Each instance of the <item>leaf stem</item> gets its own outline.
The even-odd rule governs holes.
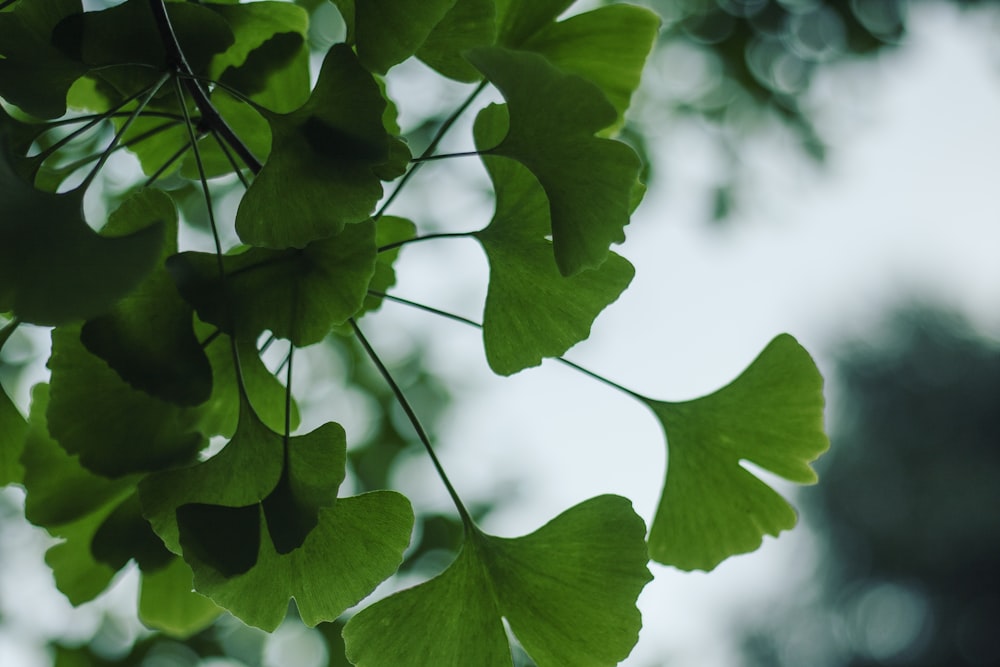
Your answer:
[[[353,318],[349,320],[354,332],[367,353],[390,388],[400,406],[407,416],[429,456],[438,474],[445,486],[465,526],[470,529],[474,529],[475,525],[471,517],[445,472],[441,463],[434,451],[429,438],[420,421],[403,392],[364,335]]]
[[[379,219],[399,195],[423,162],[418,160],[428,157],[434,152],[441,141],[460,116],[465,112],[475,99],[488,86],[487,81],[484,80],[477,86],[460,106],[445,120],[419,158],[411,163],[411,167],[403,176],[398,185],[374,215],[373,219]]]
[[[392,295],[374,290],[367,290],[370,295],[414,308],[452,320],[475,328],[482,329],[482,324],[459,315],[438,309],[430,306]],[[647,401],[646,397],[578,364],[560,356],[553,359],[597,381],[640,401]]]
[[[194,74],[181,49],[165,6],[165,0],[149,0],[149,5],[166,51],[168,62],[184,81],[185,86],[202,114],[202,123],[207,127],[217,132],[233,149],[250,170],[255,174],[260,173],[263,165],[229,125],[212,103],[208,94],[199,81],[194,78]]]
[[[450,233],[436,233],[419,236],[395,242],[378,247],[377,252],[387,252],[412,243],[436,239],[449,238],[467,238],[472,236],[477,232],[452,232]]]

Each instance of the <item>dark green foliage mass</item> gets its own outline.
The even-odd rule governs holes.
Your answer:
[[[270,632],[294,612],[346,646],[344,659],[363,666],[512,665],[511,633],[538,666],[616,664],[630,653],[642,623],[635,601],[651,577],[648,562],[706,570],[795,524],[795,512],[773,489],[739,465],[744,458],[799,484],[816,481],[810,463],[824,451],[822,382],[809,355],[789,335],[778,336],[735,382],[703,399],[673,403],[651,400],[577,366],[587,375],[648,405],[664,427],[669,455],[662,500],[649,532],[626,498],[606,494],[581,502],[525,537],[499,538],[478,528],[482,508],[466,506],[445,473],[423,424],[435,410],[408,397],[433,385],[406,363],[390,369],[364,333],[373,323],[363,318],[388,300],[434,311],[396,296],[396,261],[410,243],[446,236],[473,237],[485,253],[490,269],[481,326],[486,362],[499,375],[513,374],[561,355],[589,336],[595,318],[629,286],[636,269],[610,246],[620,243],[645,190],[641,157],[619,135],[660,23],[653,11],[622,4],[576,13],[568,0],[486,0],[279,2],[128,0],[90,11],[69,0],[8,0],[0,6],[0,347],[21,324],[51,331],[50,378],[34,387],[27,418],[5,392],[0,395],[0,482],[25,487],[27,518],[61,540],[46,554],[59,588],[76,605],[92,599],[132,560],[141,572],[139,615],[150,628],[192,641],[224,611]],[[426,220],[387,213],[423,161],[479,157],[495,194],[494,214],[457,234],[434,234]],[[413,433],[402,434],[373,417],[371,433],[353,441],[333,418],[301,432],[296,370],[322,352],[343,355],[345,363],[326,380],[360,389],[385,416],[394,402]],[[418,156],[396,118],[411,100],[391,95],[385,73],[416,58],[441,76],[468,84],[468,94]],[[410,442],[424,450],[454,502],[456,514],[430,516],[391,487],[390,467]],[[341,618],[398,570],[423,574],[419,559],[441,549],[451,552],[451,565],[437,576]],[[317,6],[340,13],[346,39],[320,49],[309,41]],[[437,153],[439,142],[465,112],[476,120],[460,156]],[[112,185],[105,175],[125,152],[137,167],[130,183]],[[112,213],[91,218],[88,196],[101,200]],[[490,85],[503,103],[476,103]],[[208,231],[212,250],[191,240]],[[71,665],[75,653],[60,648],[59,660]],[[415,522],[423,538],[409,548]],[[309,62],[321,63],[313,85]]]

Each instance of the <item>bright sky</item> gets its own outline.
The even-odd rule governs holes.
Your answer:
[[[629,291],[599,319],[591,339],[569,353],[570,358],[654,398],[683,399],[710,392],[734,378],[777,332],[791,332],[829,369],[827,349],[846,335],[859,332],[900,300],[913,295],[930,296],[957,307],[996,335],[1000,332],[1000,204],[996,184],[1000,168],[1000,52],[997,47],[997,13],[961,13],[950,6],[913,6],[909,43],[873,64],[842,67],[817,83],[821,126],[835,141],[827,170],[818,172],[770,141],[741,156],[757,178],[758,190],[726,231],[707,225],[704,192],[718,166],[707,138],[697,131],[664,131],[655,150],[669,181],[650,194],[629,228],[629,240],[621,251],[638,269]],[[488,520],[486,530],[507,535],[527,533],[573,504],[600,493],[619,493],[632,499],[639,514],[650,520],[662,486],[664,447],[657,425],[642,407],[555,364],[502,380],[485,371],[477,332],[388,305],[369,327],[372,339],[387,346],[421,332],[436,339],[430,354],[459,395],[440,434],[442,457],[460,492],[472,498],[498,491],[512,501]],[[805,582],[811,569],[808,534],[797,531],[767,542],[759,552],[727,561],[712,574],[681,574],[658,566],[640,601],[646,624],[629,667],[727,667],[735,664],[727,629],[788,593],[788,584]],[[72,612],[48,587],[44,569],[6,567],[12,554],[38,542],[20,531],[6,532],[0,548],[0,608],[8,625],[0,627],[0,665],[44,665],[27,641],[36,632],[73,624],[83,637],[97,622],[93,612]],[[454,279],[465,269],[482,272],[482,257],[471,240],[417,245],[404,254],[399,293],[476,317],[483,290],[473,281]],[[445,495],[422,457],[404,467],[397,480],[420,511],[449,507]],[[452,211],[479,211],[477,202],[448,202]],[[126,604],[131,593],[126,589],[105,604]],[[445,269],[427,275],[430,261]],[[454,226],[470,229],[479,221]]]

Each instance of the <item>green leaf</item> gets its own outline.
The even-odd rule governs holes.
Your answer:
[[[346,624],[344,635],[348,656],[357,667],[447,665],[510,666],[512,661],[501,617],[506,618],[518,640],[539,667],[562,665],[594,667],[615,665],[627,656],[637,639],[641,621],[634,602],[651,576],[646,566],[645,527],[626,498],[601,495],[571,508],[532,534],[516,539],[493,537],[472,528],[458,557],[443,574],[421,585],[395,594],[361,611]]]
[[[254,156],[261,160],[265,160],[271,151],[271,137],[270,128],[266,120],[250,105],[235,99],[223,89],[218,88],[211,94],[211,102],[221,116]],[[208,135],[199,139],[198,144],[203,168],[207,178],[233,173],[233,164],[214,136]],[[182,176],[195,180],[200,178],[194,151],[187,153],[180,172]],[[183,142],[190,141],[185,128]],[[234,156],[236,164],[240,165],[239,159]],[[230,148],[228,154],[233,155]]]
[[[394,216],[382,216],[376,222],[376,246],[380,248],[414,238],[416,234],[416,225],[409,220]],[[394,264],[402,247],[397,247],[389,250],[378,252],[375,267],[375,271],[368,288],[373,291],[384,293],[397,283]],[[382,303],[382,297],[367,295],[362,312],[370,312],[378,309]]]
[[[818,478],[809,464],[829,447],[823,428],[822,378],[809,355],[789,334],[776,337],[735,381],[714,393],[688,402],[672,403],[643,399],[660,421],[668,441],[668,466],[664,490],[651,529],[648,546],[653,560],[687,570],[710,570],[729,556],[757,549],[766,533],[774,536],[795,526],[796,512],[779,494],[741,465],[744,460],[796,483],[811,484]]]
[[[81,463],[90,470],[102,475],[117,477],[130,473],[151,471],[190,461],[204,444],[204,439],[194,426],[197,413],[133,389],[98,357],[88,352],[81,342],[79,325],[56,328],[52,333],[52,354],[48,364],[51,371],[51,400],[47,415],[51,434],[67,452],[80,456]]]
[[[481,79],[481,74],[464,57],[464,52],[477,47],[491,46],[496,41],[496,9],[494,0],[457,0],[449,11],[433,29],[416,54],[421,60],[445,76],[459,81],[472,82]]]
[[[157,268],[107,313],[84,323],[80,338],[90,352],[102,358],[129,384],[158,398],[181,405],[197,405],[208,399],[212,384],[212,372],[206,355],[194,333],[192,322],[193,310],[178,294],[164,264],[167,258],[177,252],[177,214],[173,202],[168,195],[159,190],[145,189],[136,192],[110,216],[104,232],[119,235],[133,232],[151,218],[165,222],[167,241],[163,247]]]
[[[123,237],[105,237],[94,232],[82,218],[83,188],[59,195],[36,190],[16,174],[4,151],[0,151],[0,311],[12,310],[24,321],[45,325],[56,325],[100,314],[133,289],[154,266],[163,245],[164,227],[160,222],[152,220],[143,229]]]
[[[65,113],[67,93],[73,82],[86,72],[87,68],[68,58],[51,44],[52,28],[66,17],[83,11],[80,0],[37,0],[33,2],[20,1],[11,11],[0,13],[0,96],[34,116],[47,119],[57,118]]]
[[[91,552],[95,560],[103,563],[116,570],[123,568],[129,561],[134,560],[143,571],[157,571],[167,566],[173,557],[153,531],[147,521],[143,518],[137,493],[132,492],[104,519],[91,539]]]
[[[337,236],[308,244],[305,248],[276,251],[257,248],[223,258],[226,277],[224,282],[219,279],[217,258],[213,254],[188,252],[172,257],[167,264],[182,295],[196,307],[200,319],[216,325],[228,333],[238,331],[239,337],[256,338],[257,334],[269,329],[276,336],[289,339],[297,346],[306,346],[322,340],[335,325],[344,323],[362,307],[376,265],[375,225],[371,221],[350,226]]]
[[[624,122],[622,117],[629,105],[632,94],[639,85],[644,64],[653,46],[659,29],[660,19],[654,12],[644,8],[627,5],[611,5],[573,16],[563,21],[547,25],[527,39],[521,48],[542,54],[553,64],[567,72],[580,75],[598,86],[618,113],[617,126]]]
[[[518,48],[535,33],[550,24],[576,0],[496,0],[496,9],[498,29],[498,44]]]
[[[224,611],[208,598],[192,590],[192,570],[182,559],[175,557],[166,568],[150,573],[143,572],[139,596],[138,613],[140,621],[148,627],[179,639],[186,639],[207,627]]]
[[[217,79],[230,67],[237,68],[245,64],[251,53],[279,34],[297,36],[299,44],[303,43],[307,35],[309,26],[309,16],[307,11],[300,7],[289,3],[269,1],[246,4],[221,5],[213,4],[208,7],[224,19],[235,37],[233,42],[226,51],[213,55],[207,74],[213,79]]]
[[[383,125],[384,100],[375,79],[358,63],[350,47],[335,44],[326,55],[315,89],[305,105],[291,114],[265,114],[272,131],[272,150],[268,160],[241,201],[237,214],[236,229],[242,241],[255,246],[278,249],[304,246],[313,241],[330,237],[341,231],[346,224],[365,221],[382,195],[382,187],[375,169],[390,159],[389,138]]]
[[[457,0],[361,0],[332,0],[343,16],[349,28],[349,37],[356,45],[360,62],[371,71],[385,74],[388,69],[413,55]]]
[[[0,487],[22,481],[24,470],[19,460],[24,447],[24,441],[28,427],[27,422],[6,392],[0,383]],[[0,329],[0,351],[18,324],[15,320],[4,324]]]
[[[615,122],[617,113],[595,85],[577,76],[562,73],[540,55],[497,48],[472,50],[467,57],[502,93],[509,105],[510,130],[501,143],[486,152],[515,159],[530,170],[544,189],[549,202],[554,253],[560,272],[567,276],[600,266],[608,256],[610,244],[624,241],[623,227],[629,222],[632,194],[638,177],[640,162],[633,150],[623,143],[593,136],[596,132]]]
[[[484,345],[488,362],[495,372],[508,375],[540,363],[543,358],[559,356],[573,345],[589,336],[591,326],[598,314],[624,291],[635,273],[627,260],[613,253],[599,268],[564,277],[557,268],[549,239],[549,206],[544,190],[528,169],[518,162],[502,157],[483,156],[483,160],[496,191],[496,212],[489,226],[475,235],[486,252],[490,266],[490,278],[483,320]],[[476,146],[494,146],[507,132],[507,115],[504,107],[494,105],[484,109],[475,121]]]

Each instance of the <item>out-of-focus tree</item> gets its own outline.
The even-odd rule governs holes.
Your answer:
[[[834,452],[821,472],[825,483],[812,490],[806,513],[817,532],[821,589],[814,606],[789,608],[757,626],[747,641],[748,665],[864,667],[875,665],[981,667],[1000,664],[1000,576],[1000,409],[1000,343],[980,337],[962,318],[924,309],[910,309],[897,314],[872,342],[850,344],[842,350],[834,377],[839,380],[839,413],[831,427]]]

